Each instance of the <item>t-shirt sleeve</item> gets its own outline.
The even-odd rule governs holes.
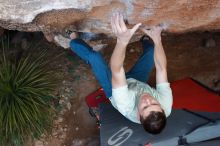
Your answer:
[[[133,94],[128,90],[128,86],[126,85],[115,89],[112,89],[112,98],[111,96],[110,100],[112,104],[121,114],[125,116],[127,115],[133,110],[135,102],[134,102],[132,97],[134,97],[129,95]]]
[[[170,83],[166,82],[165,83],[161,83],[156,85],[156,89],[158,93],[159,93],[161,98],[160,99],[160,103],[162,103],[161,105],[163,108],[167,118],[171,113],[173,101],[172,91],[170,87]]]

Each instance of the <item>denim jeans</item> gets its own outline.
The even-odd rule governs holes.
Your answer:
[[[99,52],[94,51],[87,43],[80,39],[72,39],[70,43],[71,50],[76,54],[88,64],[90,65],[95,76],[101,86],[104,90],[105,93],[108,98],[112,96],[112,85],[111,80],[112,76],[111,75],[111,71],[109,67]],[[126,73],[126,78],[133,78],[140,81],[145,82],[147,82],[151,72],[154,65],[154,45],[147,40],[143,40],[142,43],[143,49],[143,53],[132,68]]]

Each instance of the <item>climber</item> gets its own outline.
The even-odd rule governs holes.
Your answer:
[[[129,29],[126,26],[123,17],[120,13],[112,14],[111,21],[112,32],[117,36],[117,42],[110,60],[110,69],[99,52],[94,51],[91,47],[82,40],[77,38],[77,33],[70,33],[71,42],[70,43],[71,50],[77,54],[83,60],[90,65],[95,76],[104,90],[106,95],[110,100],[112,105],[124,116],[128,119],[136,123],[142,124],[144,129],[148,132],[154,134],[160,133],[166,125],[166,118],[171,114],[172,100],[172,94],[170,86],[167,79],[167,72],[166,65],[167,63],[161,40],[161,34],[162,28],[159,26],[155,26],[150,29],[140,28],[145,34],[140,41],[143,46],[143,53],[134,66],[126,74],[123,65],[127,46],[132,36],[141,25],[141,23],[136,24],[133,28]],[[155,62],[156,70],[156,90],[152,88],[147,84],[146,84]],[[153,40],[154,44],[149,41],[149,37]]]

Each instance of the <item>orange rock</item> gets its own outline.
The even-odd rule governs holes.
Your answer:
[[[107,0],[103,1],[101,0],[65,1],[49,0],[51,1],[44,0],[46,1],[36,1],[24,3],[19,1],[16,2],[16,6],[6,1],[2,2],[1,5],[4,9],[0,15],[0,25],[6,29],[13,29],[21,31],[32,31],[55,32],[60,32],[65,28],[73,27],[75,30],[87,32],[105,33],[110,35],[111,31],[109,19],[112,13],[118,11],[123,13],[129,25],[133,25],[140,22],[147,26],[157,25],[163,23],[167,32],[176,33],[180,33],[198,30],[202,31],[207,30],[220,30],[220,0],[146,0],[122,0],[118,1],[114,0]],[[46,38],[51,42],[51,36]]]

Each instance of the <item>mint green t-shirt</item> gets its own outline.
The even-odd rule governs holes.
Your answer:
[[[148,93],[156,99],[160,104],[165,113],[166,117],[170,115],[172,107],[173,100],[172,93],[169,82],[161,83],[156,85],[156,89],[152,88],[147,84],[132,78],[128,78],[130,79],[127,79],[127,85],[114,89],[112,89],[112,96],[110,100],[114,108],[116,109],[123,115],[128,119],[136,123],[140,123],[140,121],[137,114],[137,108],[139,101],[140,98],[143,93]]]

